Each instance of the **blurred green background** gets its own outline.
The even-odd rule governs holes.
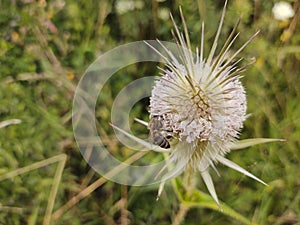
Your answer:
[[[242,220],[218,210],[213,210],[201,205],[187,206],[179,196],[175,183],[168,182],[159,202],[155,200],[158,186],[136,187],[123,186],[106,180],[92,170],[83,159],[75,143],[72,132],[72,101],[75,88],[85,70],[98,56],[115,47],[133,41],[157,38],[166,41],[172,41],[170,11],[180,27],[179,8],[181,4],[187,23],[193,48],[200,45],[201,22],[205,21],[205,49],[207,54],[217,28],[224,1],[202,0],[173,1],[107,0],[90,1],[80,0],[1,0],[0,5],[0,100],[0,224],[10,225],[27,224],[83,224],[87,225],[106,224],[177,224],[244,224]],[[270,186],[264,186],[228,168],[218,165],[221,177],[213,174],[216,190],[220,199],[246,219],[248,224],[270,224],[281,225],[300,224],[300,156],[299,147],[300,125],[300,23],[299,0],[289,1],[295,10],[295,16],[285,21],[276,20],[271,11],[276,1],[230,0],[220,41],[221,46],[238,18],[242,18],[239,28],[241,34],[232,49],[238,49],[255,31],[260,30],[260,35],[241,53],[246,62],[255,56],[257,62],[245,72],[242,80],[247,92],[249,117],[245,123],[241,138],[265,137],[286,139],[286,142],[260,145],[228,154],[229,158],[267,182]],[[135,153],[127,149],[116,140],[109,125],[111,105],[119,90],[130,82],[145,75],[158,75],[157,64],[148,63],[129,67],[105,86],[103,100],[99,100],[96,115],[100,123],[99,132],[103,137],[105,143],[116,156],[124,160]],[[131,116],[147,120],[147,99],[135,105]],[[146,135],[146,129],[136,125],[135,132]],[[198,175],[199,189],[207,192]]]

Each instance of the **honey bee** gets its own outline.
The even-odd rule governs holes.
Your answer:
[[[169,131],[164,130],[163,125],[163,120],[162,116],[161,116],[156,115],[151,117],[148,126],[148,128],[150,132],[149,139],[151,143],[159,146],[166,149],[170,148],[170,144],[169,140],[170,140],[172,136]]]

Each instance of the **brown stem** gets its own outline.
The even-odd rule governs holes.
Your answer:
[[[183,204],[180,204],[180,207],[172,223],[172,225],[180,225],[183,221],[189,209],[189,207]]]

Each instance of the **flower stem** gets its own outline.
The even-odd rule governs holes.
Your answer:
[[[184,181],[184,186],[186,190],[186,193],[187,197],[190,197],[192,194],[196,186],[196,181],[194,175],[195,175],[193,171],[193,168],[189,165],[188,165],[184,174],[183,183]]]
[[[177,213],[175,218],[174,219],[172,223],[172,225],[180,225],[181,223],[184,219],[189,209],[189,207],[181,203],[180,206],[180,207]]]
[[[187,197],[191,196],[195,187],[195,179],[192,167],[191,166],[187,166],[187,168],[184,174],[183,181],[186,192]],[[189,209],[189,207],[183,203],[180,203],[179,209],[173,221],[172,225],[180,225],[184,219]]]

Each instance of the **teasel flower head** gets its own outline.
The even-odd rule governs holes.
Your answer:
[[[151,93],[149,110],[150,114],[150,119],[149,123],[136,118],[136,121],[148,127],[150,133],[149,142],[141,139],[111,123],[114,129],[140,144],[144,147],[146,151],[151,150],[170,154],[166,161],[165,165],[156,176],[156,180],[161,182],[158,192],[158,199],[163,191],[166,180],[177,177],[186,170],[189,177],[191,171],[199,171],[208,190],[215,202],[220,205],[210,173],[210,167],[218,174],[215,164],[220,163],[233,169],[266,185],[263,181],[225,157],[232,149],[239,149],[263,143],[286,140],[267,138],[258,138],[238,140],[239,133],[243,127],[243,123],[247,117],[246,111],[247,105],[245,90],[240,80],[241,74],[252,62],[240,67],[239,64],[242,59],[237,57],[259,32],[250,37],[240,48],[234,52],[229,50],[239,35],[237,31],[239,19],[217,55],[216,51],[218,42],[225,16],[227,1],[226,0],[213,44],[207,58],[204,57],[204,23],[202,29],[200,48],[194,55],[191,46],[187,27],[180,7],[181,18],[184,32],[180,32],[171,14],[171,16],[175,29],[174,39],[177,46],[175,51],[158,40],[163,50],[163,53],[146,41],[146,44],[165,60],[165,68],[161,68],[162,76],[157,78]]]
[[[248,65],[238,67],[241,59],[237,59],[238,55],[258,33],[249,38],[236,52],[228,52],[239,34],[237,33],[238,21],[218,54],[215,54],[226,10],[226,1],[215,38],[208,57],[204,59],[204,24],[202,24],[202,30],[200,51],[197,49],[194,55],[191,47],[188,30],[181,9],[180,10],[183,29],[183,33],[180,32],[172,17],[175,30],[173,34],[177,47],[178,52],[172,52],[160,42],[167,55],[148,44],[155,51],[166,61],[165,68],[161,70],[163,75],[156,80],[150,99],[150,118],[159,118],[162,125],[161,134],[170,136],[170,157],[165,169],[172,164],[173,168],[162,177],[163,182],[158,194],[160,195],[165,180],[179,175],[188,167],[192,167],[195,171],[199,171],[213,199],[219,203],[209,170],[211,167],[216,170],[215,165],[219,162],[240,172],[264,184],[264,182],[223,156],[230,151],[230,147],[237,139],[247,117],[246,113],[247,105],[245,90],[240,80],[241,74]]]

